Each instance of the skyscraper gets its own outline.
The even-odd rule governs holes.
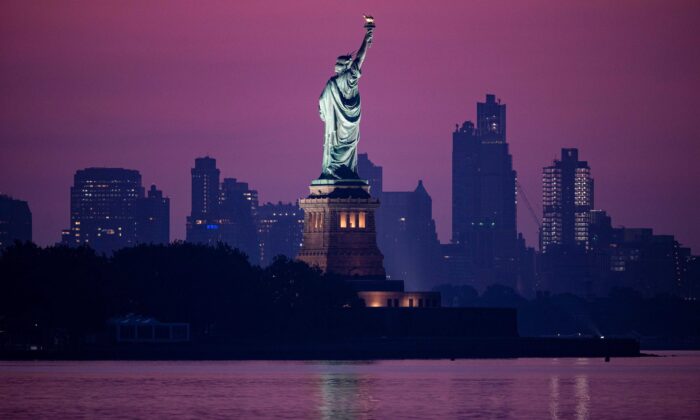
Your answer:
[[[232,247],[237,248],[248,255],[251,263],[259,264],[259,246],[258,242],[256,220],[258,208],[258,194],[256,190],[250,190],[248,183],[240,182],[233,178],[225,178],[221,185],[219,205],[219,220],[222,240]]]
[[[27,202],[14,199],[6,195],[0,195],[0,251],[18,241],[23,242],[32,240],[32,216]]]
[[[594,203],[594,184],[587,161],[578,161],[578,149],[571,149],[561,149],[561,160],[555,160],[553,165],[543,168],[542,191],[543,215],[541,233],[541,252],[546,253],[556,246],[571,249],[578,247],[588,249],[590,245],[589,227],[591,223],[591,213]]]
[[[383,170],[382,166],[376,165],[369,159],[367,153],[360,153],[358,156],[358,173],[361,178],[367,180],[370,187],[370,194],[380,199],[383,192]]]
[[[260,257],[256,219],[258,206],[258,198],[257,191],[250,189],[248,183],[238,181],[236,178],[226,178],[219,184],[220,172],[216,165],[216,160],[209,157],[195,158],[195,167],[191,170],[192,180],[192,207],[191,214],[187,219],[187,231],[186,240],[189,242],[212,245],[223,243],[238,249],[248,255],[251,263],[258,264]]]
[[[123,247],[132,246],[137,243],[136,228],[136,213],[135,208],[144,195],[144,191],[141,182],[141,176],[138,171],[119,168],[87,168],[76,172],[74,178],[74,184],[71,188],[71,222],[70,229],[64,237],[64,242],[72,246],[87,245],[100,252],[110,252]]]
[[[281,202],[276,204],[268,203],[258,208],[258,232],[261,266],[267,266],[272,262],[273,258],[279,255],[283,255],[291,258],[295,258],[301,246],[303,237],[304,219],[304,211],[296,204],[289,203],[287,204]]]
[[[499,283],[514,286],[516,282],[518,246],[516,224],[516,173],[513,169],[512,160],[506,140],[506,105],[497,101],[494,95],[488,94],[485,102],[477,104],[477,125],[468,120],[453,132],[452,175],[452,241],[456,246],[449,251],[465,254],[470,275],[475,286],[482,287],[492,283]]]
[[[497,101],[495,95],[487,94],[485,103],[477,103],[477,130],[482,142],[506,143],[506,106],[501,104],[499,99]]]
[[[414,191],[398,192],[384,192],[381,197],[381,204],[377,212],[377,239],[378,245],[384,256],[384,265],[388,276],[396,280],[404,280],[410,289],[429,289],[438,284],[441,279],[439,275],[441,255],[434,221],[432,217],[432,200],[421,180]]]
[[[188,242],[209,244],[213,245],[222,240],[218,218],[219,214],[219,182],[220,172],[217,168],[215,159],[209,157],[195,158],[195,167],[191,169],[192,185],[192,198],[191,214],[187,219],[186,238]]]
[[[169,234],[170,218],[170,198],[164,197],[162,191],[158,190],[155,185],[151,185],[147,193],[147,197],[138,200],[135,207],[136,213],[135,221],[136,223],[136,238],[138,243],[153,244],[168,244],[170,240]]]

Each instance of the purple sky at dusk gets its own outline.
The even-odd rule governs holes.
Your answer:
[[[519,179],[540,217],[540,173],[564,147],[579,147],[581,158],[589,161],[596,184],[596,207],[609,211],[616,226],[653,227],[657,233],[674,234],[684,244],[700,252],[700,104],[700,1],[359,1],[353,0],[277,1],[232,2],[118,1],[109,2],[3,1],[0,12],[0,191],[29,202],[34,218],[34,240],[41,245],[53,244],[69,224],[69,190],[75,170],[96,165],[140,169],[146,187],[154,183],[171,198],[171,238],[184,239],[185,218],[190,208],[190,170],[196,156],[215,156],[223,176],[244,180],[259,191],[261,201],[292,201],[306,194],[308,183],[320,173],[322,133],[316,102],[337,56],[358,49],[363,35],[362,13],[372,13],[377,19],[374,43],[369,51],[360,83],[363,105],[360,150],[384,168],[385,190],[412,190],[422,178],[431,196],[441,241],[449,241],[451,210],[451,134],[456,123],[475,118],[476,103],[492,92],[508,105],[508,139]],[[536,244],[536,226],[522,204],[517,219],[531,246]]]

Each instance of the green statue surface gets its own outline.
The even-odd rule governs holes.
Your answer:
[[[374,26],[373,18],[366,16],[365,35],[360,48],[354,57],[350,55],[339,56],[335,65],[335,75],[328,80],[319,99],[319,109],[321,120],[325,122],[322,173],[319,179],[336,180],[348,180],[359,179],[357,172],[357,146],[359,139],[359,127],[361,116],[361,106],[358,83],[366,53],[372,41]]]

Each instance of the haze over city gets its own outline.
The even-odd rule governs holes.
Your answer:
[[[385,190],[410,190],[422,179],[432,198],[440,241],[450,241],[450,176],[451,134],[456,124],[474,118],[475,103],[491,92],[508,105],[508,140],[520,183],[540,216],[541,170],[557,157],[562,147],[578,147],[581,158],[589,162],[596,185],[596,207],[606,209],[616,225],[653,227],[655,232],[672,234],[696,252],[700,247],[698,180],[700,167],[694,163],[700,153],[696,99],[700,91],[700,51],[697,47],[700,6],[696,2],[598,1],[581,3],[523,2],[402,2],[400,7],[382,2],[272,1],[261,4],[168,2],[167,6],[153,3],[15,3],[3,5],[0,17],[0,118],[2,149],[0,156],[0,191],[31,203],[35,242],[45,246],[60,241],[60,231],[68,226],[69,190],[76,169],[97,166],[139,169],[147,186],[155,182],[172,200],[172,239],[184,239],[185,219],[190,207],[190,169],[196,156],[215,156],[223,176],[239,178],[259,191],[261,201],[294,201],[305,194],[309,180],[319,176],[323,126],[318,118],[317,101],[324,80],[332,74],[335,56],[358,49],[357,19],[337,20],[336,15],[358,17],[369,10],[382,22],[362,80],[363,120],[359,150],[384,167]],[[529,245],[537,244],[536,227],[523,205],[518,206],[518,230],[525,232]]]
[[[0,7],[0,323],[0,419],[69,418],[571,418],[700,419],[700,181],[700,107],[700,2],[688,0],[435,0],[85,1],[4,0]]]

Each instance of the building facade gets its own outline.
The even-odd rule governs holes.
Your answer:
[[[170,225],[170,199],[163,196],[163,192],[157,189],[155,185],[152,184],[145,197],[137,201],[135,206],[136,240],[138,243],[151,244],[168,244],[170,241],[169,229]]]
[[[137,244],[137,207],[144,196],[140,173],[135,170],[116,168],[89,168],[76,171],[71,189],[70,227],[63,235],[63,242],[70,246],[89,246],[99,252],[110,252]]]
[[[291,259],[296,258],[303,240],[304,218],[304,212],[297,204],[280,202],[276,204],[268,203],[258,207],[257,218],[258,246],[259,246],[260,264],[267,267],[277,255],[283,255]]]
[[[258,208],[258,194],[256,190],[250,189],[248,183],[241,182],[234,178],[225,178],[221,185],[219,203],[219,215],[218,222],[221,232],[221,241],[247,254],[251,263],[258,264],[260,259],[259,254],[259,245],[256,221]]]
[[[553,246],[546,252],[539,255],[539,278],[541,282],[541,289],[556,293],[569,293],[585,296],[606,296],[616,289],[633,289],[648,298],[661,294],[673,295],[691,299],[695,296],[697,279],[693,277],[692,263],[694,259],[689,248],[684,247],[671,235],[657,235],[649,228],[637,228],[613,227],[612,218],[603,210],[591,210],[588,228],[589,241],[588,248],[580,246],[569,247]]]
[[[384,256],[384,265],[388,278],[404,280],[409,288],[430,288],[443,281],[440,247],[432,214],[432,200],[421,180],[413,191],[383,191],[383,168],[370,160],[367,154],[360,154],[358,160],[358,172],[369,184],[371,195],[379,199],[380,205],[376,212],[377,225],[376,229],[378,246]]]
[[[388,276],[393,279],[400,279],[405,281],[408,287],[415,289],[430,289],[441,282],[441,267],[440,244],[437,237],[435,223],[432,216],[432,200],[421,180],[414,191],[398,192],[384,192],[381,197],[381,205],[377,212],[377,239],[379,247],[384,256],[384,265]]]
[[[32,241],[32,215],[27,202],[14,199],[6,195],[0,195],[0,251],[11,245],[16,241],[23,242]]]
[[[360,177],[368,182],[370,189],[370,194],[375,197],[381,199],[383,191],[383,167],[374,164],[368,157],[368,153],[360,153],[358,156],[358,173]]]
[[[186,241],[194,243],[214,245],[223,241],[219,219],[219,187],[220,172],[216,165],[216,160],[207,156],[195,159],[195,166],[191,170],[191,214],[187,217],[186,234]]]
[[[543,253],[547,253],[554,247],[589,249],[591,240],[589,232],[591,221],[591,211],[594,205],[594,184],[588,162],[578,160],[578,149],[561,149],[561,160],[555,160],[553,165],[543,168],[542,183],[542,194],[543,212],[540,249]]]
[[[252,264],[258,264],[260,260],[260,251],[257,228],[258,196],[257,191],[249,188],[249,184],[233,178],[225,178],[220,183],[220,171],[217,167],[215,159],[207,156],[195,159],[195,167],[191,169],[192,183],[192,202],[191,213],[187,220],[187,231],[186,240],[189,242],[214,246],[221,243],[237,249],[246,254]]]
[[[591,234],[594,239],[590,251],[593,256],[596,286],[594,291],[600,295],[605,295],[615,288],[628,288],[633,289],[648,297],[660,294],[674,295],[691,298],[694,282],[690,268],[690,263],[693,259],[689,248],[684,247],[671,235],[657,235],[649,228],[613,228],[608,217],[602,217],[603,212],[595,212],[594,222],[591,226]]]
[[[515,287],[517,282],[518,264],[518,247],[516,217],[516,173],[513,169],[512,158],[506,138],[506,106],[489,93],[484,102],[477,104],[477,124],[467,121],[453,131],[452,147],[452,243],[457,246],[450,248],[454,260],[466,260],[468,266],[466,270],[468,279],[449,279],[455,283],[469,282],[479,289],[495,282]],[[463,254],[465,258],[460,258],[457,254]],[[449,270],[454,273],[463,270]]]

